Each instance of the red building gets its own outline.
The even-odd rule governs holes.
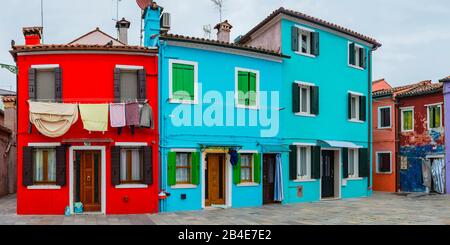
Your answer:
[[[17,87],[18,95],[18,169],[17,214],[37,214],[60,215],[65,213],[66,207],[70,207],[73,214],[74,206],[83,203],[84,211],[108,214],[134,214],[158,212],[158,103],[157,50],[127,45],[126,32],[130,23],[123,20],[118,23],[120,40],[115,39],[97,29],[68,44],[60,45],[41,45],[41,28],[24,28],[25,45],[13,45],[11,53],[15,59],[19,70]],[[56,137],[45,136],[35,122],[30,123],[30,105],[34,102],[51,102],[55,104],[78,105],[80,112],[78,119],[63,135]],[[126,126],[119,128],[113,128],[110,123],[109,103],[135,101],[143,104],[148,103],[153,111],[153,127]],[[88,114],[83,114],[81,105],[94,105],[108,108],[108,123],[106,131],[100,132],[86,130]],[[95,117],[96,111],[91,111],[89,118]],[[42,117],[50,120],[44,113]]]

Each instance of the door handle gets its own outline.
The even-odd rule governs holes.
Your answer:
[[[87,181],[90,182],[91,180],[91,176],[87,176]]]

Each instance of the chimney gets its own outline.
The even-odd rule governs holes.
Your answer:
[[[43,27],[25,27],[23,28],[23,32],[25,39],[25,45],[30,46],[36,45],[40,45],[41,43]]]
[[[145,35],[144,44],[145,47],[155,47],[157,44],[158,39],[159,41],[159,36],[161,33],[161,20],[163,9],[163,7],[159,6],[156,2],[152,1],[147,7],[144,11],[143,16],[142,16],[144,20],[144,31]]]
[[[213,28],[218,30],[217,33],[217,40],[222,42],[226,42],[229,43],[230,41],[230,34],[231,30],[233,27],[232,25],[228,23],[228,19],[223,22],[218,24]]]
[[[122,18],[122,20],[121,20],[116,23],[116,27],[118,30],[118,40],[123,43],[127,45],[128,45],[128,30],[130,27],[130,22],[126,20],[124,19],[126,18]]]

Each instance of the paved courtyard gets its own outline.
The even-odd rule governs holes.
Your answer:
[[[81,215],[68,217],[60,216],[17,216],[15,206],[15,196],[10,196],[0,199],[0,224],[27,225],[132,225],[239,225],[304,225],[367,224],[379,224],[383,225],[394,224],[419,225],[438,224],[450,225],[450,195],[443,196],[439,195],[402,195],[382,193],[376,193],[370,198],[350,199],[334,201],[324,201],[316,203],[297,204],[280,206],[281,205],[272,205],[259,208],[229,209],[216,209],[194,212],[168,213],[151,215],[134,215],[114,216],[92,215]]]

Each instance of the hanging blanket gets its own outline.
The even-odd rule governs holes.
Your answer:
[[[140,117],[139,104],[137,103],[127,103],[126,106],[125,113],[126,111],[126,125],[129,126],[139,126],[140,120],[139,115]]]
[[[55,138],[59,137],[67,133],[71,126],[77,122],[78,118],[78,109],[76,104],[47,103],[37,102],[33,102],[29,101],[30,109],[30,122],[35,125],[35,126],[40,133],[48,137]]]
[[[124,127],[126,126],[125,109],[125,103],[117,103],[115,104],[110,104],[110,119],[111,127],[116,128]]]
[[[106,132],[108,129],[108,104],[80,104],[79,106],[82,122],[83,120],[84,129],[93,132]]]
[[[145,103],[145,104],[139,106],[140,108],[140,121],[139,126],[143,128],[149,128],[154,129],[154,125],[153,112],[151,107],[149,104]]]

